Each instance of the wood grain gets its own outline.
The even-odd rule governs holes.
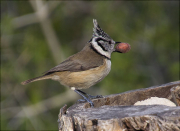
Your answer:
[[[177,96],[179,97],[180,87],[180,81],[176,81],[158,86],[155,86],[147,88],[130,91],[118,94],[109,95],[104,98],[99,98],[93,100],[95,107],[91,109],[88,103],[78,103],[73,105],[67,109],[67,105],[61,108],[58,118],[59,127],[59,131],[70,131],[68,130],[77,131],[133,131],[137,130],[152,131],[180,131],[180,106],[175,107],[171,107],[162,105],[146,105],[136,106],[132,105],[137,101],[140,101],[154,96],[159,97],[167,98],[173,102],[178,103],[179,98],[176,98]]]

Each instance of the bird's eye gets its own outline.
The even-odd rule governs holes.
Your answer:
[[[112,44],[111,41],[108,41],[109,44]]]

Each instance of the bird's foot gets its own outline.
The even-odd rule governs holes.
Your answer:
[[[80,99],[79,98],[78,102],[82,103],[87,101],[84,99]]]
[[[80,92],[81,97],[83,93],[84,95],[83,94],[83,98],[85,94],[87,97],[88,95],[88,99],[94,99],[99,98],[103,98],[105,97],[101,95],[93,96],[84,92],[80,90],[75,90],[76,93],[77,91],[78,95]]]
[[[87,102],[92,106],[90,107],[94,107],[94,106],[93,102],[89,99],[79,99],[78,102],[83,103],[83,102]]]
[[[99,95],[93,96],[89,94],[87,94],[89,100],[90,99],[103,98],[105,97],[101,95]],[[86,99],[79,99],[78,102],[86,102]]]
[[[89,97],[85,99],[79,99],[78,102],[83,103],[83,102],[87,102],[92,106],[90,107],[94,107],[94,105],[92,101],[90,100],[93,99],[100,98],[104,98],[104,96],[100,95],[93,96],[88,94],[85,94]]]
[[[101,95],[99,95],[93,96],[89,94],[87,94],[88,98],[90,99],[103,98],[105,97]]]
[[[79,102],[88,102],[91,105],[91,107],[94,107],[94,105],[93,102],[91,101],[91,99],[96,99],[96,98],[104,98],[104,96],[101,95],[93,96],[92,95],[86,93],[80,90],[77,90],[76,89],[74,91],[83,97],[84,99],[80,99],[80,100],[78,100]],[[87,95],[85,96],[85,95]],[[86,97],[87,96],[87,97]]]
[[[88,98],[83,95],[84,93],[85,95],[87,94],[79,90],[74,89],[76,90],[73,90],[78,94],[82,96],[84,99],[84,100],[81,99],[77,101],[81,102],[86,101],[92,106],[90,107],[94,107],[94,105],[92,101]]]

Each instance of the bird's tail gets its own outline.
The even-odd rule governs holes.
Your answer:
[[[34,78],[21,82],[22,85],[25,85],[29,83],[34,82],[39,80],[50,79],[50,76],[42,75],[44,76],[41,76]]]

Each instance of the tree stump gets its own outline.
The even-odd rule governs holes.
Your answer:
[[[94,108],[90,107],[89,103],[77,103],[73,105],[67,109],[66,105],[60,109],[60,112],[58,117],[59,131],[118,131],[133,131],[137,130],[152,131],[180,131],[180,81],[176,81],[158,86],[155,86],[147,88],[130,91],[118,94],[115,94],[92,100],[94,104]],[[152,97],[166,98],[173,102],[178,106],[173,107],[162,105],[148,105],[134,106],[134,103],[150,98]]]

